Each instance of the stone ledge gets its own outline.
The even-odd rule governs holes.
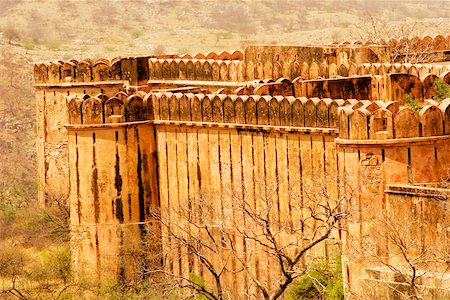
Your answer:
[[[208,122],[177,121],[165,120],[149,120],[147,121],[143,121],[120,123],[90,124],[66,124],[65,127],[69,130],[80,130],[103,129],[123,127],[128,127],[142,125],[169,126],[176,126],[212,128],[234,129],[241,130],[273,132],[288,132],[301,133],[315,135],[323,135],[338,136],[338,129],[334,128],[325,128],[303,127],[295,127],[279,126],[267,125],[245,124],[226,123]]]

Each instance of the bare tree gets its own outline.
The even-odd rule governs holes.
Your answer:
[[[391,62],[414,63],[422,63],[435,61],[438,57],[436,51],[434,51],[432,42],[424,41],[418,38],[423,35],[426,28],[423,24],[416,21],[405,21],[400,23],[396,22],[376,16],[367,13],[359,22],[353,37],[364,42],[371,41],[374,43],[387,45],[391,47]]]
[[[212,221],[217,211],[211,201],[211,195],[201,195],[194,204],[190,202],[176,210],[171,210],[169,215],[164,213],[154,216],[161,224],[162,233],[161,240],[165,255],[163,268],[153,272],[162,274],[178,288],[190,291],[191,295],[201,294],[208,299],[224,299],[231,298],[230,289],[239,280],[245,288],[239,296],[243,298],[261,297],[265,299],[279,299],[294,280],[308,272],[308,261],[318,254],[311,251],[321,245],[326,248],[325,242],[333,240],[338,230],[342,229],[342,222],[350,215],[349,202],[353,195],[348,189],[343,193],[337,193],[337,181],[332,182],[311,183],[308,188],[297,189],[289,188],[283,199],[290,203],[280,203],[280,183],[275,183],[271,186],[264,184],[255,184],[255,189],[262,193],[254,193],[255,197],[246,197],[248,191],[243,186],[242,193],[233,193],[233,206],[227,210],[230,218],[234,217],[238,221],[231,225],[225,220]],[[261,266],[264,261],[268,267],[268,273],[262,273]],[[279,208],[290,205],[288,216]]]
[[[449,270],[449,265],[448,236],[442,236],[440,242],[425,243],[421,235],[425,235],[423,220],[410,218],[405,223],[393,216],[386,213],[376,221],[378,231],[371,237],[364,238],[362,250],[355,250],[359,245],[354,247],[354,257],[361,262],[363,266],[376,273],[376,278],[396,297],[403,300],[412,299],[420,300],[428,297],[430,288],[445,294],[437,282],[444,282]],[[374,295],[380,295],[380,290],[373,290]]]

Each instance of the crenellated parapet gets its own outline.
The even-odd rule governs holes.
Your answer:
[[[450,135],[450,99],[446,99],[439,103],[430,100],[418,113],[408,107],[401,107],[398,102],[390,102],[386,103],[379,108],[374,107],[370,108],[364,106],[354,109],[347,107],[340,109],[339,116],[339,136],[341,139],[360,140],[375,140],[398,139],[426,137],[437,136]]]
[[[244,63],[240,60],[233,59],[232,60],[196,58],[186,59],[163,59],[151,58],[149,61],[149,80],[186,80],[219,81],[226,81],[241,82],[245,80],[244,75]]]
[[[379,107],[383,102],[376,103],[366,100],[362,101],[352,100],[339,100],[286,96],[233,95],[221,94],[161,93],[141,93],[129,95],[121,92],[109,98],[102,94],[94,96],[82,95],[68,98],[69,123],[73,125],[78,124],[89,125],[111,123],[118,123],[142,121],[164,121],[235,124],[263,125],[295,127],[338,128],[338,107],[351,107],[355,109],[361,107],[367,107],[372,110],[374,106]]]
[[[34,80],[36,84],[54,84],[68,82],[94,82],[116,80],[128,80],[132,85],[145,84],[147,80],[151,79],[155,74],[149,74],[149,59],[155,60],[161,63],[161,67],[165,61],[171,62],[175,60],[184,62],[188,65],[197,60],[207,60],[218,61],[218,64],[222,64],[229,65],[231,60],[236,64],[243,59],[243,54],[239,51],[233,51],[231,52],[223,51],[219,53],[211,52],[204,54],[188,55],[190,54],[179,55],[143,56],[123,57],[117,57],[110,60],[104,58],[100,58],[95,61],[89,58],[79,61],[74,59],[54,61],[35,64],[34,69]],[[170,76],[170,72],[167,73],[163,72],[162,74]]]

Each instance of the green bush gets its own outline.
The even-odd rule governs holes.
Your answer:
[[[433,85],[434,89],[433,95],[433,99],[439,102],[447,98],[450,98],[450,86],[444,82],[443,81],[441,78],[438,78],[434,83]]]
[[[422,108],[423,106],[418,100],[414,99],[411,95],[412,94],[407,93],[405,96],[405,100],[408,107],[409,107],[415,112],[418,114]]]
[[[306,274],[295,280],[291,285],[286,292],[286,300],[316,299],[339,300],[344,299],[341,258],[338,256],[333,264],[327,263],[324,259],[319,260],[312,265]]]

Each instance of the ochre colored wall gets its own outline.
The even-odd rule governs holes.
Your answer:
[[[187,228],[193,225],[183,218],[178,219],[178,212],[197,214],[203,202],[212,206],[213,214],[207,214],[202,224],[214,227],[236,228],[234,238],[242,248],[242,253],[256,253],[252,257],[252,265],[255,269],[255,275],[259,280],[272,286],[277,284],[275,280],[280,273],[277,263],[256,244],[244,243],[244,237],[237,231],[247,229],[244,224],[247,216],[237,207],[242,199],[255,205],[255,209],[263,207],[263,202],[267,200],[276,208],[271,210],[274,220],[280,220],[284,224],[293,223],[297,228],[307,212],[296,209],[302,201],[308,199],[306,194],[322,187],[325,183],[333,196],[337,195],[335,136],[320,131],[310,134],[304,134],[301,130],[290,132],[265,130],[257,127],[246,130],[197,125],[189,128],[182,124],[172,125],[161,123],[157,128],[159,194],[163,218],[170,219],[174,224],[170,229],[176,232],[178,227]],[[193,254],[189,256],[187,252],[175,253],[170,249],[168,241],[163,241],[163,253],[167,253],[166,264],[172,272],[186,275],[192,272],[205,277],[208,283],[213,281],[206,268],[200,265]],[[244,272],[224,272],[224,286],[231,291],[235,291],[234,297],[243,296],[243,291],[252,290],[251,281]],[[324,257],[333,252],[336,246],[337,240],[332,240],[328,243],[316,247],[310,255]],[[281,238],[292,239],[288,232],[284,232]],[[228,263],[233,266],[239,266],[239,262],[232,260]],[[167,235],[167,228],[163,228],[163,237]],[[221,258],[215,257],[217,265]]]
[[[156,186],[155,146],[154,131],[151,125],[134,126],[130,125],[118,126],[104,128],[92,128],[88,126],[76,128],[69,127],[69,145],[71,204],[71,217],[72,237],[71,242],[75,269],[78,276],[84,276],[98,274],[98,276],[116,276],[131,279],[136,275],[141,263],[133,260],[133,251],[140,250],[149,228],[147,222],[150,218],[150,213],[158,208],[158,192]]]
[[[88,84],[79,86],[65,85],[50,85],[40,84],[36,85],[37,117],[37,162],[38,174],[37,178],[38,190],[38,200],[41,205],[45,205],[46,201],[51,201],[55,197],[62,199],[67,199],[69,195],[69,191],[68,176],[69,172],[67,148],[68,147],[67,132],[64,125],[69,123],[69,115],[66,102],[67,96],[88,94],[95,95],[102,93],[110,97],[122,89],[124,84],[106,84],[94,86]]]

